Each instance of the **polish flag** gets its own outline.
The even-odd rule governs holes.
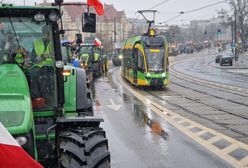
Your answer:
[[[89,6],[93,6],[97,14],[100,16],[104,14],[104,10],[103,5],[99,0],[87,0],[88,7]]]
[[[9,133],[5,127],[0,123],[0,168],[43,168],[43,166],[42,166],[37,162],[27,153],[25,151]]]
[[[98,46],[102,46],[102,45],[101,41],[97,38],[95,37],[94,41],[94,45],[100,47]]]

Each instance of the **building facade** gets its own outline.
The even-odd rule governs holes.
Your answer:
[[[113,52],[115,44],[116,43],[122,42],[129,37],[132,29],[132,25],[131,24],[127,18],[124,11],[117,11],[113,5],[104,4],[104,6],[105,12],[103,16],[97,16],[96,35],[103,43],[106,51],[110,53]]]

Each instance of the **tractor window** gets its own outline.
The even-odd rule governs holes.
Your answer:
[[[80,55],[85,54],[90,54],[92,52],[91,49],[93,47],[89,46],[80,46],[79,53]]]
[[[17,50],[25,51],[25,54],[28,54],[29,57],[31,57],[31,52],[32,54],[34,42],[38,39],[39,39],[43,38],[42,34],[42,30],[44,26],[47,26],[47,31],[50,31],[48,39],[52,42],[52,33],[50,26],[46,25],[46,23],[44,22],[38,22],[40,23],[33,22],[31,18],[19,18],[21,17],[16,18],[12,17],[13,18],[0,18],[0,54],[1,52],[0,60],[0,64],[13,60],[13,56],[19,51]],[[50,51],[53,52],[53,49]]]
[[[3,64],[16,64],[20,66],[23,70],[26,75],[29,84],[34,111],[52,110],[55,106],[54,87],[55,74],[54,61],[54,50],[52,30],[51,26],[45,22],[35,22],[32,18],[20,17],[2,17],[0,20],[0,66]]]

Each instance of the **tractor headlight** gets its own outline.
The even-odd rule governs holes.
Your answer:
[[[15,140],[17,141],[20,146],[25,146],[23,145],[27,144],[28,140],[27,137],[21,136],[20,137],[16,137]]]
[[[56,64],[55,64],[57,68],[63,68],[65,65],[63,61],[56,61]]]
[[[121,55],[119,55],[118,58],[121,59],[124,57]]]
[[[50,14],[49,15],[49,20],[52,21],[57,22],[60,18],[61,17],[57,14],[53,12]]]
[[[41,22],[45,20],[45,16],[43,14],[37,13],[39,14],[34,15],[34,20],[37,21]]]

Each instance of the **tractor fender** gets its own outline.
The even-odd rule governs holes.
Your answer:
[[[85,70],[81,68],[77,68],[70,65],[64,67],[65,70],[70,70],[71,73],[72,74],[64,78],[65,86],[64,93],[65,91],[65,111],[66,113],[71,112],[73,113],[78,111],[79,115],[93,115],[93,106],[91,94],[88,83],[87,82],[87,77],[86,72]]]
[[[87,89],[88,91],[87,84],[87,79],[85,70],[80,68],[76,68],[76,72],[77,76],[76,81],[76,110],[79,111],[85,111],[83,110],[87,109],[87,100],[88,102],[87,95]]]
[[[72,128],[83,127],[99,127],[100,123],[104,121],[102,118],[93,116],[88,116],[80,117],[77,116],[68,118],[62,117],[58,117],[56,121],[57,124],[56,125],[57,128],[55,129],[58,131],[62,129]]]

